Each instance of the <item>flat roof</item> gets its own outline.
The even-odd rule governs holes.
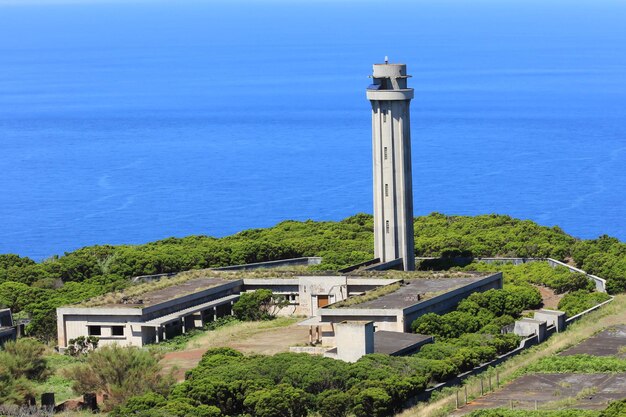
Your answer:
[[[227,279],[216,277],[201,277],[183,281],[177,281],[172,278],[164,278],[154,283],[142,284],[136,286],[132,286],[121,292],[113,293],[109,293],[81,303],[80,306],[89,307],[118,307],[143,308],[155,305],[208,289],[236,281],[232,279]],[[143,285],[147,287],[146,292],[134,293],[132,289],[140,286]],[[151,291],[150,286],[157,287]],[[171,284],[166,281],[172,280]]]
[[[478,276],[447,278],[423,279],[410,280],[395,291],[381,296],[375,299],[339,308],[362,309],[402,309],[409,307],[427,299],[439,293],[444,293],[474,283],[483,279],[490,274]]]
[[[374,333],[374,349],[375,353],[381,353],[391,355],[400,352],[416,348],[423,344],[431,342],[434,338],[432,336],[419,334],[388,331],[378,331]]]

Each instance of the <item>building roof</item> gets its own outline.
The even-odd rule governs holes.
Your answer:
[[[433,342],[433,337],[428,335],[387,331],[378,331],[374,333],[374,349],[375,353],[381,353],[391,355],[397,355],[406,352],[412,352],[424,344]]]
[[[376,299],[372,299],[358,303],[352,303],[345,308],[366,309],[403,309],[418,303],[441,293],[445,293],[481,280],[487,276],[487,275],[449,278],[419,279],[410,280],[396,290],[390,293],[382,295]]]
[[[144,308],[172,300],[183,296],[192,294],[228,283],[237,281],[218,277],[200,277],[187,280],[178,280],[174,278],[163,278],[159,281],[132,286],[121,292],[110,293],[105,295],[88,300],[80,304],[81,307],[129,307]]]

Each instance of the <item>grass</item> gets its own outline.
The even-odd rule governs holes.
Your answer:
[[[527,350],[523,353],[510,359],[501,365],[497,367],[501,385],[514,379],[522,369],[533,364],[543,358],[553,355],[581,342],[607,327],[626,323],[626,294],[620,294],[615,297],[614,301],[587,315],[573,324],[564,332],[552,335],[548,340],[541,344]],[[434,395],[431,401],[419,404],[397,415],[399,417],[436,417],[445,416],[455,408],[457,388],[447,388]],[[466,380],[464,385],[468,387],[468,391],[479,392],[480,375]],[[469,396],[470,401],[479,395]]]
[[[52,352],[45,356],[51,373],[49,377],[45,380],[40,382],[36,381],[31,381],[39,399],[42,393],[53,392],[55,395],[55,400],[57,404],[76,397],[78,396],[73,392],[72,387],[73,381],[62,376],[61,371],[67,367],[80,362],[80,359]]]
[[[302,320],[302,317],[279,317],[273,320],[253,322],[236,322],[230,323],[213,331],[205,332],[189,340],[186,345],[185,349],[204,348],[211,349],[209,348],[228,346],[234,342],[244,339],[266,330],[289,326]]]
[[[375,300],[385,295],[392,293],[396,291],[401,287],[401,283],[394,283],[394,284],[383,286],[370,291],[368,291],[361,295],[350,297],[342,301],[340,301],[329,306],[328,308],[341,308],[353,306],[369,301]]]

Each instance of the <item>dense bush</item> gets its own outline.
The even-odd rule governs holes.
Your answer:
[[[223,415],[288,416],[303,416],[312,411],[319,411],[322,416],[343,416],[347,414],[387,416],[398,410],[406,399],[424,389],[433,377],[433,373],[423,365],[439,363],[444,361],[405,357],[394,358],[384,355],[368,355],[353,364],[322,357],[288,353],[271,356],[243,356],[238,352],[226,347],[207,351],[198,366],[187,374],[186,381],[174,387],[165,404],[157,406],[165,410],[176,404],[184,404],[189,415],[194,415],[199,407],[217,407]],[[140,398],[127,403],[123,411],[131,414],[135,409],[128,409],[132,403],[138,412],[145,408],[145,399]]]
[[[524,310],[534,308],[541,304],[541,297],[538,289],[528,286],[512,286],[505,289],[497,290],[493,289],[485,292],[474,293],[464,300],[460,302],[456,311],[441,315],[429,313],[419,317],[412,323],[413,332],[431,335],[443,339],[457,338],[463,334],[477,332],[499,334],[502,327],[513,322],[513,317],[518,317]]]
[[[463,270],[476,271],[503,272],[503,277],[506,284],[512,284],[517,286],[529,284],[541,285],[551,288],[557,293],[561,293],[583,289],[592,290],[596,287],[593,282],[583,274],[572,272],[567,268],[560,266],[552,267],[545,262],[530,262],[518,265],[504,262],[491,263],[475,262],[464,267]]]
[[[611,402],[607,408],[600,413],[600,417],[622,417],[626,415],[626,399],[619,401],[615,401]]]
[[[35,392],[31,381],[40,381],[46,378],[49,374],[49,367],[46,359],[44,355],[46,349],[44,345],[33,339],[23,338],[16,341],[10,341],[6,342],[0,351],[0,404],[7,405],[25,405],[27,397],[33,397]]]
[[[289,302],[283,297],[274,295],[271,290],[264,289],[261,289],[250,292],[242,293],[238,301],[233,306],[233,313],[236,318],[243,321],[255,321],[272,319],[281,308],[286,306]]]
[[[618,241],[620,240],[604,235],[597,239],[580,241],[576,242],[572,249],[572,256],[578,266],[589,273],[597,275],[607,279],[607,291],[612,294],[626,291],[626,243]]]
[[[570,317],[582,312],[600,303],[608,300],[611,297],[605,293],[591,292],[583,290],[579,290],[565,295],[559,302],[558,309],[565,312]]]
[[[163,394],[167,393],[174,380],[168,375],[163,375],[157,357],[148,351],[133,347],[122,347],[115,344],[102,347],[90,353],[85,363],[79,364],[65,370],[64,375],[74,381],[73,388],[77,395],[88,393],[102,393],[107,395],[107,399],[104,404],[105,411],[121,404],[133,396],[142,395],[152,392]]]

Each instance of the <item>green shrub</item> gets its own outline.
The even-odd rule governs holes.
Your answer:
[[[523,369],[522,372],[527,373],[535,372],[542,373],[611,373],[626,372],[626,359],[607,356],[603,357],[584,354],[579,355],[554,356],[543,358]]]
[[[271,290],[264,289],[260,289],[250,292],[242,293],[238,301],[233,306],[233,313],[236,318],[243,321],[252,321],[265,320],[274,318],[279,309],[287,305],[288,302],[282,296],[274,296]]]
[[[45,346],[36,340],[31,338],[21,338],[14,341],[7,341],[0,352],[0,364],[10,375],[15,380],[22,378],[33,380],[44,380],[49,374],[49,368],[44,354],[46,350]]]
[[[131,397],[143,395],[152,392],[163,395],[168,392],[174,379],[167,375],[162,375],[158,359],[148,351],[133,347],[122,347],[115,344],[102,347],[89,354],[85,363],[78,364],[63,371],[65,376],[74,380],[73,389],[79,395],[90,392],[107,394],[108,398],[104,405],[105,410],[110,409],[123,403]]]
[[[602,302],[606,301],[611,298],[607,293],[591,292],[584,290],[579,290],[565,295],[560,301],[558,305],[558,309],[565,312],[570,317],[582,312]]]

